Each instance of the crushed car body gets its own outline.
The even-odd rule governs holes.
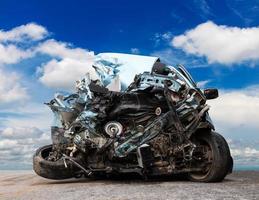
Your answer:
[[[47,104],[54,114],[54,121],[51,128],[52,144],[38,149],[33,157],[34,171],[40,176],[52,179],[63,179],[73,177],[103,175],[126,173],[137,173],[144,177],[150,177],[158,175],[185,174],[193,181],[204,182],[215,182],[223,180],[226,175],[232,172],[233,162],[227,142],[221,135],[215,132],[215,128],[209,116],[207,100],[216,98],[218,94],[217,89],[209,89],[202,91],[197,85],[185,67],[181,65],[173,66],[162,63],[158,57],[154,57],[114,53],[102,53],[95,56],[95,61],[92,67],[96,70],[87,74],[80,80],[76,82],[76,92],[68,95],[59,93]]]

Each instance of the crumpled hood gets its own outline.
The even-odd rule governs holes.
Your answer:
[[[100,79],[104,86],[106,86],[109,90],[118,91],[126,89],[129,85],[134,79],[135,75],[141,73],[145,71],[150,71],[155,62],[160,58],[156,57],[146,56],[118,53],[100,53],[95,56],[94,64],[93,65]]]

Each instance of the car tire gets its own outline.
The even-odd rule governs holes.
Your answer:
[[[211,165],[208,171],[204,172],[206,173],[191,172],[188,174],[189,180],[197,182],[219,182],[223,180],[227,174],[232,172],[233,164],[233,160],[230,153],[229,147],[224,137],[219,134],[215,132],[209,132],[211,133],[202,132],[204,133],[196,134],[194,140],[197,141],[202,141],[203,143],[207,143],[211,149],[212,154],[212,158]]]
[[[52,149],[52,145],[48,145],[46,146],[40,147],[36,152],[33,157],[33,168],[36,174],[40,176],[45,178],[58,180],[71,178],[75,177],[76,173],[80,170],[70,161],[66,159],[66,163],[67,167],[65,166],[63,158],[56,161],[52,161],[46,160],[48,156]]]

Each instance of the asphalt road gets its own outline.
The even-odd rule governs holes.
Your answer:
[[[220,200],[227,199],[240,199],[244,200],[259,199],[259,171],[245,171],[235,172],[227,177],[222,183],[195,183],[187,181],[173,179],[167,180],[160,180],[144,181],[135,178],[127,179],[118,179],[114,180],[108,179],[103,180],[83,179],[71,179],[63,181],[57,181],[49,180],[39,177],[30,171],[0,171],[0,200],[8,199],[31,200],[29,199],[46,200],[74,200],[72,199],[81,200],[81,199],[88,200],[94,199],[103,200],[121,200],[132,199],[137,200],[176,199],[182,199],[186,200],[191,199],[203,200],[216,199]]]

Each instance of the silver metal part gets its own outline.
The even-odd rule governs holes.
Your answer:
[[[72,158],[66,155],[67,154],[61,154],[63,155],[62,159],[64,160],[64,164],[67,169],[67,164],[65,160],[70,160],[73,164],[81,169],[85,172],[85,174],[89,175],[91,171],[90,171],[86,169]]]
[[[160,107],[157,107],[155,111],[155,113],[157,116],[161,115],[162,111]]]
[[[177,78],[170,76],[154,75],[147,72],[145,72],[141,74],[139,85],[137,90],[143,90],[151,86],[157,88],[164,88],[164,84],[166,80],[167,81],[170,82],[170,86],[168,87],[171,91],[176,92],[178,92],[182,90],[186,84],[184,84],[186,83],[178,78]]]
[[[110,121],[112,122],[108,122],[105,126],[104,128],[106,133],[111,137],[119,136],[122,133],[123,129],[123,125],[122,127],[121,123],[114,121]]]

